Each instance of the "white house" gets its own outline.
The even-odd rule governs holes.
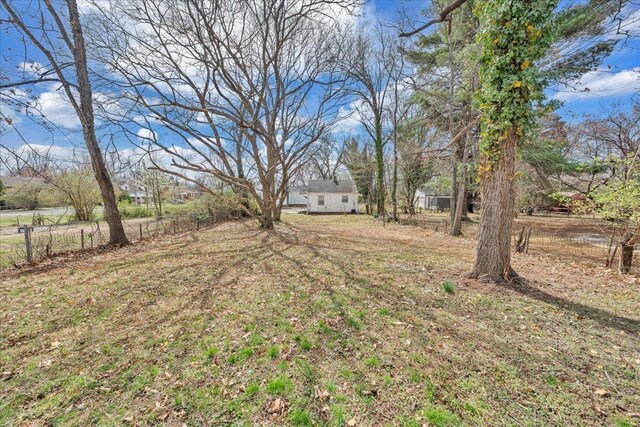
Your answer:
[[[125,181],[120,183],[120,190],[128,194],[131,199],[132,204],[142,204],[146,203],[148,197],[150,198],[152,196],[148,195],[146,187],[140,183],[135,181]]]
[[[355,182],[350,180],[309,180],[307,190],[307,213],[358,213],[358,193],[356,187]]]

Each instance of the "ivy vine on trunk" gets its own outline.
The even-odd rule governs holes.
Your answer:
[[[550,23],[557,0],[484,0],[477,3],[475,11],[481,26],[476,38],[482,49],[479,72],[481,87],[478,98],[478,107],[482,113],[480,147],[479,177],[481,181],[482,200],[483,206],[480,225],[476,262],[470,276],[484,281],[501,282],[517,276],[510,263],[510,244],[515,202],[515,163],[518,143],[522,137],[533,126],[533,102],[541,103],[544,99],[540,75],[534,63],[547,53],[553,38]]]

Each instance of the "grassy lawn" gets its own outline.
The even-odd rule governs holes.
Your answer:
[[[258,230],[253,222],[228,223],[196,234],[173,235],[66,263],[53,261],[29,271],[5,271],[0,288],[0,425],[252,425],[551,426],[638,426],[640,402],[640,278],[623,277],[595,265],[538,253],[514,256],[514,267],[530,284],[508,287],[483,284],[464,278],[472,265],[475,248],[472,238],[453,239],[432,230],[409,226],[383,225],[365,216],[315,216],[288,215],[273,233]]]
[[[32,224],[33,220],[33,214],[18,214],[14,215],[4,215],[0,216],[0,228],[7,227],[17,227],[19,222],[20,225],[28,224]],[[69,220],[72,215],[72,211],[64,214],[51,214],[44,210],[41,214],[45,222],[45,225],[57,224],[65,224],[69,223]]]

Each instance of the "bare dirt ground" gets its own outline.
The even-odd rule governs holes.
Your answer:
[[[259,231],[253,222],[228,223],[196,234],[175,235],[77,259],[56,259],[27,270],[4,270],[0,288],[0,425],[239,425],[566,426],[637,426],[640,415],[640,278],[624,277],[596,265],[536,252],[514,256],[514,267],[529,283],[516,286],[487,285],[464,278],[472,266],[475,244],[471,238],[455,239],[426,228],[381,224],[363,216],[317,216],[287,215],[274,232]]]

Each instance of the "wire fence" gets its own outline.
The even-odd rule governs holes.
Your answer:
[[[19,228],[19,232],[10,236],[4,236],[0,248],[0,268],[31,263],[66,252],[88,250],[105,245],[109,240],[109,230],[104,221],[96,221],[76,224],[39,226],[24,225]],[[567,260],[588,260],[597,265],[604,265],[609,259],[613,259],[611,251],[616,250],[617,242],[605,233],[572,233],[565,231],[551,232],[533,227],[527,239],[526,250],[535,250],[554,255]],[[208,215],[186,215],[157,218],[142,218],[123,221],[126,234],[130,241],[139,241],[152,237],[195,230],[231,220],[239,219],[239,215],[226,213]],[[439,232],[448,233],[451,226],[450,222],[441,216],[411,215],[401,218],[401,223],[430,229]],[[631,272],[640,275],[640,245],[636,245],[635,249],[639,253],[634,257]],[[517,245],[519,230],[514,230],[514,245]],[[477,230],[470,229],[474,234]]]
[[[557,256],[565,260],[582,261],[588,261],[596,265],[606,265],[611,259],[616,266],[619,251],[617,239],[606,233],[592,231],[588,233],[582,233],[563,230],[553,232],[530,226],[531,231],[528,237],[527,250],[534,250]],[[441,217],[424,215],[410,215],[400,219],[402,224],[413,225],[439,232],[448,233],[451,226],[450,221]],[[634,247],[636,254],[633,258],[631,269],[632,274],[640,275],[640,243]],[[517,245],[520,229],[516,226],[513,231],[514,246]],[[477,228],[466,227],[477,238]]]
[[[0,256],[6,258],[0,262],[0,267],[17,266],[34,262],[63,253],[88,250],[105,245],[109,242],[109,229],[104,221],[94,221],[65,225],[34,226],[28,225],[17,227],[18,233],[3,237],[3,246],[0,250]],[[206,227],[232,220],[239,219],[238,215],[224,213],[209,215],[186,215],[156,218],[142,218],[123,221],[125,232],[131,242],[143,240],[151,237],[197,230],[202,227]]]

